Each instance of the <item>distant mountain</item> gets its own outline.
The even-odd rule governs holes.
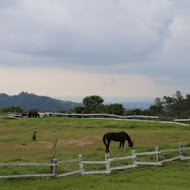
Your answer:
[[[120,97],[110,97],[107,96],[103,97],[104,100],[103,104],[106,105],[118,103],[118,104],[122,104],[123,106],[126,110],[139,109],[143,110],[147,109],[152,105],[154,104],[154,99],[152,98],[148,98],[144,97],[140,98]],[[65,96],[58,96],[60,97],[55,97],[53,98],[64,100],[68,100],[76,102],[82,102],[82,101],[84,97],[78,96],[69,96],[71,97]]]
[[[126,110],[139,109],[143,110],[147,109],[152,105],[154,104],[151,102],[144,101],[140,102],[142,101],[126,102],[120,102],[118,101],[117,103],[124,105],[123,106]],[[106,102],[105,105],[113,104],[116,103],[116,102]]]
[[[29,110],[30,109],[37,109],[37,110],[42,112],[47,111],[54,111],[52,112],[59,111],[66,111],[72,109],[73,109],[78,106],[82,106],[80,105],[82,104],[69,101],[64,101],[52,98],[45,96],[39,96],[34,94],[24,93],[26,92],[22,92],[18,95],[10,96],[4,93],[0,93],[0,109],[6,107],[14,106],[15,107],[19,107],[25,111]]]
[[[118,103],[123,105],[123,106],[126,110],[139,109],[143,110],[147,109],[152,105],[154,104],[154,100],[150,98],[141,98],[143,99],[138,98],[134,99],[136,98],[128,98],[112,97],[106,97],[105,100],[105,104],[109,104]]]
[[[126,110],[136,109],[140,109],[143,110],[148,109],[152,104],[153,106],[153,102],[149,101],[151,102],[145,102],[147,101],[143,102],[137,102],[139,101],[135,102],[124,102],[120,103],[123,104],[123,105]]]

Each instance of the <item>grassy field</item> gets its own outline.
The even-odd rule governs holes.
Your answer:
[[[185,146],[190,146],[190,127],[170,124],[115,120],[93,119],[61,118],[26,118],[18,120],[10,120],[0,119],[0,163],[7,162],[50,162],[51,156],[51,151],[56,138],[58,140],[56,157],[60,160],[74,159],[78,158],[78,154],[82,154],[84,159],[89,160],[103,160],[104,156],[105,148],[102,142],[102,137],[106,132],[123,131],[127,132],[135,143],[133,148],[137,151],[146,151],[153,150],[157,144],[160,148],[176,148],[179,141]],[[189,189],[190,185],[190,161],[188,162],[178,162],[169,164],[159,167],[145,167],[137,169],[136,171],[130,170],[114,172],[109,176],[104,175],[100,176],[72,176],[58,179],[44,178],[18,179],[0,180],[0,189],[7,190],[27,189],[31,190],[42,189],[101,189],[131,189],[163,189],[174,190]],[[1,167],[0,171],[0,175],[6,175],[32,173],[49,173],[49,168],[37,168],[5,167]],[[112,142],[110,149],[110,157],[129,155],[131,150],[126,144],[124,150],[118,150],[119,144]],[[59,171],[63,172],[71,170],[78,170],[78,164],[62,165]],[[32,133],[37,130],[37,141],[32,141]]]

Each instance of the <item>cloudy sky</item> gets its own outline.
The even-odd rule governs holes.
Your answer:
[[[24,91],[41,95],[69,97],[93,95],[95,94],[105,97],[146,98],[162,97],[165,95],[172,95],[179,89],[184,95],[190,92],[190,52],[190,0],[95,0],[97,1],[88,0],[0,0],[0,93],[6,93],[10,95],[14,95]]]

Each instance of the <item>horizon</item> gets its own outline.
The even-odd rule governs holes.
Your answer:
[[[157,98],[157,97],[153,98],[139,97],[127,97],[111,96],[101,96],[104,100],[106,102],[120,101],[121,102],[149,102],[154,101],[155,98]],[[22,93],[31,94],[33,94],[37,96],[43,96],[47,97],[61,100],[66,101],[81,101],[78,103],[82,102],[82,100],[87,96],[49,96],[48,94],[44,95],[42,93],[42,95],[31,92],[23,91],[16,94],[9,94],[4,92],[0,92],[0,94],[5,94],[9,96],[16,96]],[[92,94],[93,95],[88,95],[90,96],[94,95]],[[96,95],[100,96],[97,94],[96,94]]]
[[[151,98],[137,98],[133,97],[135,98],[119,97],[107,97],[101,96],[106,104],[115,102],[116,103],[123,103],[130,102],[128,103],[139,102],[152,102],[155,100]],[[72,101],[81,103],[82,101],[86,96],[82,97],[73,96],[67,97],[69,96],[53,96],[50,98],[52,98],[68,101]]]
[[[104,105],[115,104],[122,104],[123,106],[126,110],[139,109],[143,110],[148,109],[152,104],[153,106],[153,99],[141,98],[136,98],[118,97],[102,97],[104,101],[103,103]],[[33,95],[39,97],[46,97],[65,102],[80,103],[82,103],[82,100],[86,97],[78,97],[74,96],[70,97],[59,96],[51,97],[47,95],[39,95],[34,93],[30,93],[26,91],[23,91],[18,94],[11,95],[4,93],[0,93],[0,95],[6,95],[10,97],[17,96],[22,95],[20,94]]]

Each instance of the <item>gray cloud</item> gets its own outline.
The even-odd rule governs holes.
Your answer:
[[[157,2],[144,0],[140,1],[136,0],[132,1],[113,1],[108,0],[91,2],[86,0],[80,1],[50,1],[39,0],[37,5],[34,1],[29,0],[27,1],[22,1],[21,7],[11,11],[0,11],[0,23],[3,27],[0,37],[1,49],[16,53],[22,53],[35,56],[44,56],[62,59],[64,64],[65,60],[69,59],[75,63],[97,63],[104,64],[134,61],[148,58],[153,53],[161,49],[164,41],[168,34],[168,28],[173,18],[172,10],[167,0]]]
[[[0,9],[6,9],[15,8],[19,6],[21,2],[21,0],[16,0],[18,1],[12,0],[1,0],[0,3]]]
[[[167,84],[175,83],[179,85],[184,84],[188,85],[189,77],[190,61],[189,56],[190,26],[189,22],[190,14],[188,0],[161,0],[157,1],[153,0],[102,0],[93,1],[85,0],[64,0],[39,0],[37,2],[30,0],[21,0],[17,1],[11,0],[2,0],[0,3],[0,65],[19,67],[44,67],[51,66],[67,68],[85,69],[94,72],[137,74],[142,74],[156,79],[158,83]]]

